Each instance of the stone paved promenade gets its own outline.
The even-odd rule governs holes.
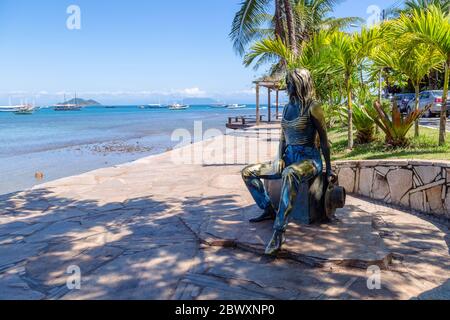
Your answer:
[[[347,208],[339,212],[339,220],[331,225],[303,228],[294,224],[289,228],[285,253],[278,259],[266,258],[260,253],[270,233],[270,223],[254,227],[245,220],[259,213],[240,178],[240,171],[247,161],[230,161],[231,165],[217,164],[174,164],[172,160],[180,158],[179,150],[116,167],[104,169],[46,184],[32,190],[0,197],[0,299],[411,299],[450,298],[450,276],[449,232],[447,227],[385,206],[350,197]],[[200,144],[207,149],[210,158],[224,153],[232,157],[237,147],[245,145],[244,137],[228,137],[224,146],[219,138]],[[381,290],[368,290],[366,267],[372,263],[381,267]],[[81,290],[69,290],[66,285],[69,266],[78,266],[82,274]],[[276,148],[271,148],[260,160],[270,160]],[[254,146],[258,140],[252,136],[246,145]],[[244,149],[239,152],[252,157],[254,151]],[[181,150],[188,151],[200,145],[194,145]],[[278,142],[270,139],[261,141],[271,141],[273,146]]]

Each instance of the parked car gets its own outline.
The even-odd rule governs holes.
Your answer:
[[[430,118],[437,115],[440,115],[443,101],[443,90],[436,90],[434,91],[425,91],[420,94],[420,98],[419,109],[424,110],[426,106],[431,105],[431,109],[424,115]],[[407,112],[409,113],[415,109],[415,100],[413,99],[408,103]],[[450,114],[450,98],[446,102],[447,108],[447,114]]]
[[[403,94],[396,94],[394,99],[397,103],[398,109],[399,107],[400,112],[404,113],[408,111],[408,104],[411,100],[415,99],[415,94],[413,93],[407,93]]]

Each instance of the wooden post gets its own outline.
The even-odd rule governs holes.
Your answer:
[[[260,95],[259,91],[260,89],[259,84],[256,84],[256,125],[259,126],[260,124]]]
[[[268,123],[271,123],[272,116],[271,113],[271,88],[268,88]]]
[[[279,120],[279,91],[277,88],[276,93],[276,120]]]

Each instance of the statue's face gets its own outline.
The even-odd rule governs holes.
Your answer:
[[[288,79],[287,84],[287,88],[289,96],[292,96],[290,97],[297,95],[296,87],[293,81],[291,80],[293,79]]]
[[[313,94],[313,86],[311,76],[307,70],[296,70],[291,73],[287,78],[287,87],[288,93],[291,98],[299,98],[304,101],[308,101],[312,98]]]

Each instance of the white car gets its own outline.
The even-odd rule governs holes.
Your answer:
[[[436,90],[434,91],[425,91],[420,94],[420,98],[419,109],[424,110],[426,106],[431,105],[431,109],[425,113],[426,117],[430,118],[437,115],[440,115],[443,102],[443,91]],[[408,103],[407,112],[410,113],[415,109],[415,99],[413,99]],[[447,100],[447,115],[450,115],[450,96]]]

